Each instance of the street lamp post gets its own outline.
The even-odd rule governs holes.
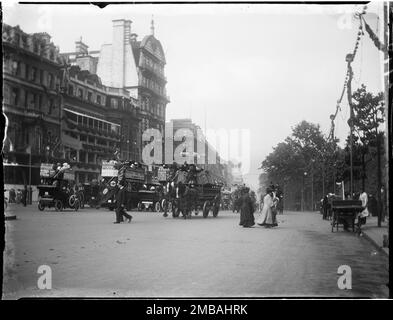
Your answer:
[[[312,159],[311,162],[311,166],[312,164],[311,169],[311,209],[313,212],[314,208],[314,161],[316,160]]]
[[[305,201],[304,197],[305,181],[305,177],[307,176],[307,172],[304,172],[303,175],[302,184],[301,201],[301,211],[304,211],[305,209]]]

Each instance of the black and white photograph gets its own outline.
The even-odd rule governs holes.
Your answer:
[[[4,199],[4,232],[2,300],[41,298],[216,299],[221,298],[244,299],[274,298],[389,299],[389,208],[392,141],[389,87],[393,2],[382,1],[338,3],[232,2],[97,2],[35,2],[2,1],[3,129],[2,148]],[[189,314],[247,314],[246,306],[237,303],[224,308],[199,305],[186,309]],[[185,309],[152,305],[143,312],[148,315],[187,316]]]

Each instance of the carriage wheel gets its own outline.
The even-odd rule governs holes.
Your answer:
[[[168,202],[167,206],[167,210],[170,211],[174,210],[173,209],[173,207],[172,202]]]
[[[162,199],[161,202],[161,210],[163,211],[167,210],[166,206],[168,205],[167,202],[167,200],[166,199]]]
[[[137,210],[140,211],[142,211],[142,204],[140,201],[137,206]]]
[[[75,195],[71,195],[69,198],[69,201],[68,202],[70,207],[73,208],[77,199],[76,199]]]
[[[38,208],[41,212],[42,211],[45,209],[45,206],[42,201],[39,201],[38,204]]]
[[[203,207],[203,217],[206,218],[208,216],[209,212],[209,201],[205,201]]]
[[[54,204],[56,212],[57,211],[62,211],[63,209],[63,205],[61,201],[59,200],[55,200],[55,204]]]
[[[79,201],[80,203],[80,208],[83,209],[84,209],[85,204],[85,200],[83,195],[82,195]]]
[[[76,199],[74,203],[74,210],[77,211],[78,211],[78,210],[80,207],[80,203],[78,199]]]
[[[218,216],[219,208],[220,207],[216,206],[213,208],[213,217],[217,217]]]
[[[159,200],[157,203],[156,201],[154,208],[155,206],[155,210],[156,212],[160,212],[161,210],[161,206]]]
[[[175,206],[173,206],[172,209],[172,216],[175,218],[179,217],[180,213],[181,210]]]

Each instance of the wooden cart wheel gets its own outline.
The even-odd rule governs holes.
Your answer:
[[[78,211],[80,207],[80,203],[78,199],[76,199],[74,203],[74,210],[77,211]]]
[[[61,201],[59,200],[55,200],[55,210],[58,211],[62,211],[63,209],[63,205]]]
[[[209,213],[209,201],[205,201],[203,207],[203,217],[206,218],[207,218],[207,217]]]
[[[160,212],[161,210],[161,206],[159,201],[158,200],[155,204],[155,210],[156,212]]]
[[[38,204],[38,208],[41,212],[42,211],[45,209],[45,206],[42,201],[39,201]]]
[[[218,206],[214,206],[213,211],[213,217],[217,217],[218,216],[219,208]]]
[[[167,210],[166,205],[167,207],[167,200],[166,199],[162,199],[161,202],[161,210],[163,211]]]

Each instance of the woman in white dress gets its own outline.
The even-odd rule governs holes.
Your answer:
[[[362,201],[362,205],[363,211],[358,214],[358,225],[359,227],[364,224],[366,223],[366,219],[369,215],[369,212],[367,207],[368,201],[368,196],[366,192],[362,192],[359,197],[359,201],[360,199]]]
[[[271,188],[267,188],[266,190],[266,194],[263,201],[263,205],[262,212],[260,216],[257,221],[257,224],[261,226],[265,226],[267,228],[274,227],[278,225],[276,220],[275,207],[277,203],[274,198],[274,196],[273,192]]]

